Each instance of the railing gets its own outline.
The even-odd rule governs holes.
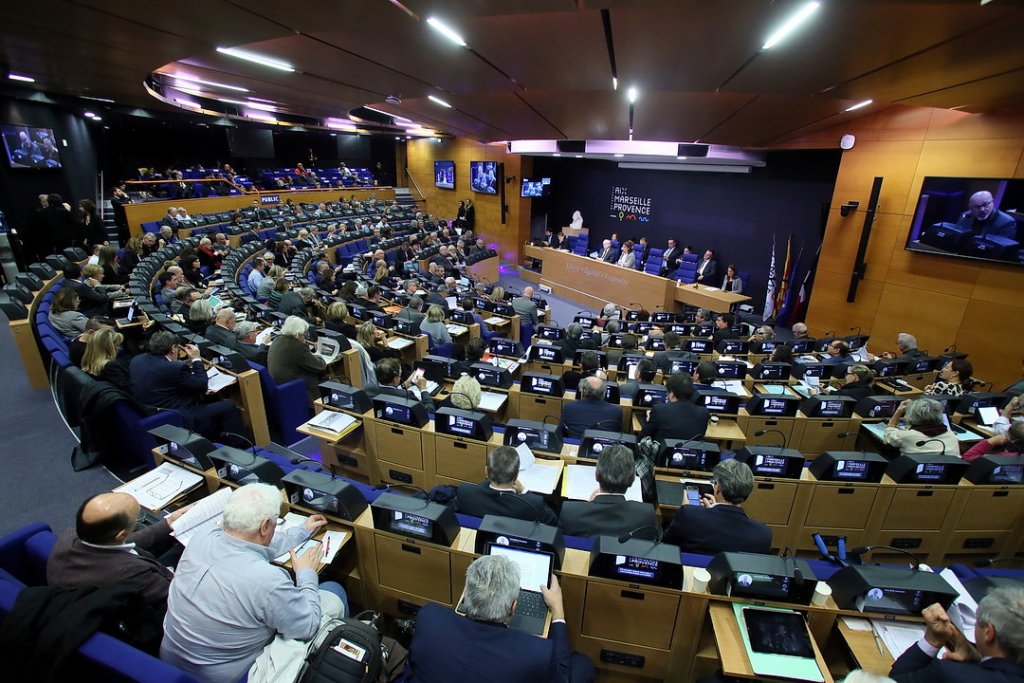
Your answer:
[[[427,202],[426,198],[415,179],[408,168],[409,167],[405,167],[405,172],[419,196],[419,201]]]
[[[129,193],[133,191],[146,191],[145,188],[149,186],[153,186],[157,187],[176,184],[180,182],[191,185],[196,184],[223,184],[231,187],[237,190],[242,195],[255,193],[255,189],[251,192],[229,180],[222,178],[214,178],[210,179],[194,179],[139,181],[126,181]],[[176,197],[173,199],[188,199],[201,198],[198,196],[191,197]],[[152,196],[150,198],[157,200],[172,199],[169,197],[165,198]]]

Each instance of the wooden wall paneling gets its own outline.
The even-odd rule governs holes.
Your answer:
[[[967,297],[973,289],[981,268],[977,262],[952,257],[911,252],[904,249],[901,243],[894,247],[887,277],[887,283],[916,288],[924,291],[939,292]]]
[[[971,295],[972,304],[984,302],[999,304],[1005,307],[1016,307],[1017,311],[1005,309],[1001,315],[1021,317],[1024,313],[1024,295],[1024,269],[1019,266],[1000,265],[986,263],[981,266]]]
[[[860,283],[856,300],[853,304],[845,302],[850,280],[849,271],[843,273],[823,272],[820,267],[816,276],[807,319],[807,324],[813,335],[821,335],[829,330],[843,334],[850,326],[859,326],[869,331],[873,328],[883,283],[871,280],[865,280]]]
[[[1024,310],[1019,302],[1015,307],[972,299],[965,312],[955,340],[958,350],[969,352],[969,359],[974,367],[974,376],[993,383],[992,391],[999,391],[1021,378],[1021,365],[1024,354]]]
[[[854,263],[864,222],[864,212],[860,209],[843,218],[837,206],[830,211],[828,225],[819,263],[819,271],[823,268],[836,273],[851,273]],[[894,244],[899,243],[906,231],[900,226],[901,214],[876,213],[865,259],[868,265],[865,275],[866,279],[884,281],[891,260]]]
[[[908,332],[917,336],[919,347],[934,353],[940,352],[955,341],[969,303],[968,290],[958,296],[921,289],[896,285],[889,281],[884,287],[878,306],[876,318],[870,330],[872,337],[872,345],[880,350],[895,350],[895,337],[900,332]]]
[[[852,150],[844,151],[833,197],[833,208],[852,200],[860,202],[860,208],[853,215],[861,214],[867,208],[874,177],[879,176],[884,177],[879,203],[879,211],[893,213],[902,211],[909,195],[923,143],[916,140],[894,140],[890,141],[858,141]]]

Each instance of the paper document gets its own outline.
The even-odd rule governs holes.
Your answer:
[[[946,580],[959,594],[948,612],[952,623],[962,632],[969,641],[974,642],[975,625],[977,620],[978,604],[963,585],[960,579],[947,567],[940,572],[940,576]]]
[[[493,357],[490,362],[497,367],[507,370],[510,374],[514,374],[519,367],[519,362],[505,358]]]
[[[324,410],[306,423],[307,426],[337,434],[343,433],[356,423],[356,418],[344,413],[328,410]]]
[[[234,489],[226,487],[218,490],[214,493],[194,503],[188,511],[176,520],[172,526],[172,532],[175,537],[183,546],[187,546],[190,539],[197,533],[215,527],[223,515],[223,511],[228,498]]]
[[[775,395],[787,395],[786,385],[780,384],[763,384],[761,391],[764,393]]]
[[[463,326],[456,324],[450,324],[445,325],[448,332],[454,336],[457,336],[466,332],[467,328]]]
[[[201,484],[204,480],[203,476],[172,464],[165,462],[155,469],[115,489],[116,492],[127,493],[136,499],[141,506],[153,511],[160,510],[181,495]]]
[[[399,337],[390,339],[387,343],[387,346],[393,349],[400,350],[408,347],[414,344],[413,340]]]
[[[276,328],[272,327],[267,327],[258,334],[256,338],[256,342],[261,345],[269,345],[271,342],[273,337],[276,336],[277,332]]]
[[[486,412],[496,412],[502,408],[508,399],[508,395],[504,393],[494,392],[481,392],[481,398],[478,406],[479,410]]]
[[[560,460],[546,461],[536,459],[532,452],[526,444],[521,444],[515,448],[520,458],[520,468],[518,479],[527,490],[546,495],[553,493],[562,474],[563,464]]]
[[[743,396],[746,394],[743,386],[743,382],[739,380],[714,380],[714,386],[722,386],[729,392],[736,395]]]
[[[211,366],[207,371],[208,383],[208,392],[215,393],[233,384],[237,383],[237,377],[220,371],[216,368]]]
[[[565,466],[565,480],[563,484],[563,497],[574,500],[588,500],[598,487],[595,477],[596,467],[571,464]],[[625,493],[625,498],[630,501],[643,502],[639,477],[635,478],[633,483]]]
[[[878,620],[872,620],[872,628],[884,644],[893,658],[897,658],[905,651],[916,643],[924,635],[926,628],[924,624],[908,622],[894,622]]]
[[[495,316],[487,318],[483,321],[489,325],[495,325],[500,324],[507,321],[506,319],[501,317]]]
[[[853,631],[858,631],[869,632],[873,630],[870,620],[864,618],[848,617],[840,617],[847,628]]]

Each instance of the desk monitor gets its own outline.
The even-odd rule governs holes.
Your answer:
[[[583,354],[590,352],[597,354],[598,362],[598,366],[607,370],[608,366],[607,353],[603,351],[593,351],[585,349],[579,349],[574,353],[573,364],[576,367],[581,367],[581,359]]]
[[[211,345],[205,349],[204,358],[206,358],[212,363],[231,372],[238,374],[247,371],[251,368],[248,362],[242,354],[227,347],[219,345]]]
[[[506,389],[510,388],[513,383],[513,378],[511,373],[506,369],[484,362],[471,364],[471,373],[478,381],[482,386]]]
[[[427,355],[415,362],[415,368],[424,370],[424,376],[427,380],[439,383],[443,382],[447,379],[455,379],[460,373],[461,369],[461,365],[458,361],[445,356]]]
[[[756,364],[750,372],[750,376],[757,380],[766,381],[785,381],[789,379],[794,370],[792,364],[781,362],[763,361]]]
[[[667,403],[669,399],[669,393],[667,387],[657,384],[639,384],[637,389],[633,397],[633,409],[641,408],[640,409],[648,408],[660,403]]]
[[[818,394],[803,400],[799,409],[810,418],[821,418],[842,419],[849,418],[852,414],[857,401],[854,397],[825,395]]]
[[[520,384],[520,390],[525,393],[529,393],[555,397],[563,397],[565,390],[561,376],[551,374],[531,372],[523,373]]]
[[[404,335],[415,336],[421,333],[419,326],[416,322],[399,318],[394,318],[394,331]]]
[[[374,325],[382,329],[393,329],[396,324],[396,319],[382,311],[370,311],[370,315]]]
[[[849,344],[850,350],[854,351],[858,350],[867,344],[869,340],[869,335],[856,334],[858,335],[850,335],[842,338],[842,340]]]
[[[234,482],[243,485],[251,483],[268,483],[280,488],[280,483],[284,473],[280,467],[271,460],[247,451],[231,447],[225,446],[211,452],[209,456],[215,467],[219,478]]]
[[[974,484],[1024,484],[1024,455],[986,455],[972,461],[963,477]]]
[[[810,339],[799,339],[787,342],[794,356],[804,354],[811,353],[816,346],[818,340]]]
[[[921,358],[913,359],[906,362],[906,374],[925,374],[934,372],[940,368],[940,358],[930,357],[923,357]]]
[[[797,396],[780,395],[765,393],[757,393],[746,403],[746,410],[751,415],[777,417],[794,417],[800,406],[801,398]]]
[[[736,450],[735,455],[736,459],[747,464],[755,476],[781,478],[800,479],[804,465],[804,456],[795,449],[776,446],[747,446]]]
[[[825,451],[811,462],[809,469],[819,481],[866,482],[879,483],[888,465],[888,460],[879,454],[860,451]]]
[[[448,316],[451,321],[465,325],[471,325],[475,323],[472,312],[460,309],[454,309],[448,312]]]
[[[553,554],[555,570],[561,568],[565,553],[565,545],[563,533],[558,527],[541,524],[535,522],[488,514],[484,516],[476,533],[475,542],[475,552],[482,554],[489,544],[537,552],[544,552]]]
[[[563,441],[559,424],[549,424],[537,421],[518,419],[511,419],[506,423],[503,444],[514,447],[524,443],[533,451],[560,454],[563,446]]]
[[[403,425],[418,428],[423,427],[428,421],[427,411],[423,404],[418,400],[389,395],[377,395],[372,400],[374,414],[376,418],[393,422]]]
[[[696,403],[705,407],[713,414],[726,414],[733,415],[738,412],[741,397],[726,390],[718,388],[708,388],[706,389],[697,389],[695,393],[696,397]]]
[[[704,338],[687,338],[683,340],[682,345],[683,350],[698,354],[710,354],[714,349],[712,340]]]
[[[610,334],[607,342],[605,346],[613,348],[622,348],[622,343],[623,333],[613,333],[615,334]]]
[[[671,323],[676,321],[676,314],[671,311],[656,311],[651,314],[651,321],[658,324]]]
[[[623,541],[611,536],[599,536],[594,540],[590,557],[589,576],[616,580],[634,584],[643,584],[663,587],[678,590],[682,588],[683,575],[679,546],[634,537]]]
[[[517,343],[511,339],[494,337],[488,341],[488,350],[492,355],[509,356],[517,356]]]
[[[565,338],[565,329],[558,326],[541,324],[537,328],[536,334],[540,339],[553,340],[559,340]]]
[[[635,435],[616,431],[606,431],[595,429],[586,429],[580,442],[578,453],[579,458],[597,459],[604,448],[617,444],[624,446],[635,454],[636,450],[637,439]]]
[[[713,558],[707,567],[710,574],[709,591],[713,594],[760,600],[770,600],[808,605],[817,583],[812,569],[806,560],[787,557],[738,552],[721,552]]]
[[[488,441],[493,433],[493,422],[491,418],[482,412],[464,410],[444,407],[436,409],[434,422],[436,433],[444,434],[482,441]]]
[[[348,308],[350,317],[363,321],[371,320],[371,315],[370,311],[362,306],[352,303],[348,303]]]
[[[357,487],[344,480],[324,473],[300,469],[295,469],[282,477],[281,482],[284,486],[286,496],[291,504],[298,505],[313,509],[323,514],[338,517],[347,521],[354,521],[368,506],[366,499]]]
[[[962,414],[975,415],[978,409],[984,407],[992,407],[1001,408],[1010,397],[1006,394],[994,392],[973,392],[962,396],[956,405],[954,412]]]
[[[863,612],[877,612],[918,616],[925,607],[938,602],[946,610],[958,596],[958,592],[948,584],[944,578],[937,573],[904,567],[869,565],[852,565],[840,569],[827,580],[839,609],[856,609]]]
[[[580,339],[580,343],[586,343],[593,342],[595,348],[601,346],[602,342],[602,333],[599,328],[594,328],[590,330],[584,330],[581,334]]]
[[[749,353],[756,354],[772,354],[778,346],[786,344],[784,342],[773,340],[762,340],[760,341],[751,342],[749,348]]]
[[[544,363],[564,363],[564,355],[562,349],[557,347],[539,344],[533,344],[529,350],[529,360]]]
[[[894,360],[878,360],[870,366],[876,374],[876,377],[882,378],[893,377],[907,374],[907,362]]]
[[[605,401],[614,405],[619,405],[620,401],[620,385],[615,382],[605,380]],[[575,400],[580,400],[578,385],[573,391]]]
[[[918,454],[903,454],[890,462],[885,473],[897,483],[914,484],[957,484],[970,465],[959,457],[942,455],[916,453]]]
[[[324,404],[358,413],[364,413],[372,407],[371,400],[365,391],[337,381],[324,381],[319,386],[321,397]]]
[[[152,429],[148,432],[153,436],[158,444],[167,446],[167,455],[175,460],[188,464],[203,470],[211,469],[215,466],[207,455],[216,448],[210,441],[198,434],[186,429],[167,424]]]
[[[685,373],[692,375],[700,361],[699,359],[694,359],[680,358],[670,358],[670,374]]]
[[[721,458],[721,451],[719,446],[712,442],[678,439],[664,439],[658,459],[658,466],[684,470],[696,470],[710,472],[719,462]]]
[[[719,379],[728,379],[744,380],[747,374],[747,366],[745,361],[736,361],[720,360],[715,362],[716,377]]]
[[[649,337],[644,344],[645,348],[650,351],[662,351],[666,349],[664,338],[662,337]]]
[[[654,325],[653,321],[647,320],[645,321],[639,321],[629,324],[628,326],[632,332],[638,336],[643,336],[648,334],[650,330]]]
[[[890,394],[867,396],[857,401],[854,408],[854,414],[867,418],[891,418],[904,399]]]
[[[742,339],[727,339],[718,343],[716,349],[720,354],[735,355],[743,355],[748,353],[750,348],[750,342]]]
[[[700,337],[704,338],[709,337],[715,332],[715,327],[713,323],[710,322],[692,326],[690,334],[695,337]]]
[[[825,338],[814,340],[814,341],[811,347],[811,351],[821,354],[826,354],[829,346],[837,338],[831,337]]]
[[[390,492],[384,492],[370,505],[375,529],[381,530],[450,547],[460,531],[460,526],[454,511],[449,507],[422,499],[405,496]]]
[[[640,310],[626,310],[625,313],[625,321],[635,321],[639,320],[641,312]]]
[[[640,362],[646,358],[646,354],[642,353],[631,352],[621,356],[618,363],[617,368],[619,373],[625,372],[629,379],[637,379],[637,368]]]
[[[513,317],[516,313],[513,306],[509,303],[503,302],[494,302],[492,312],[498,315],[509,317]]]
[[[573,319],[573,322],[581,325],[585,329],[590,329],[597,325],[597,320],[594,316],[577,314]]]
[[[688,333],[689,326],[685,324],[681,323],[675,323],[673,324],[667,324],[665,331],[668,332],[674,332],[682,336],[686,336]]]

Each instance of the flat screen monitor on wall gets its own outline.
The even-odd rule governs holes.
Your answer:
[[[521,197],[526,198],[543,197],[549,194],[551,183],[551,177],[528,179],[527,177],[522,179],[521,192]]]
[[[905,248],[911,251],[1024,265],[1024,179],[963,178],[949,177],[924,177]]]
[[[500,175],[497,162],[483,161],[470,161],[470,169],[471,187],[474,192],[490,194],[497,194],[498,186],[500,179]]]
[[[9,164],[13,168],[32,168],[41,169],[62,167],[56,140],[53,129],[11,125],[5,125],[0,128]]]
[[[446,160],[434,161],[434,166],[435,186],[439,188],[448,189],[455,189],[455,165],[454,161]]]

